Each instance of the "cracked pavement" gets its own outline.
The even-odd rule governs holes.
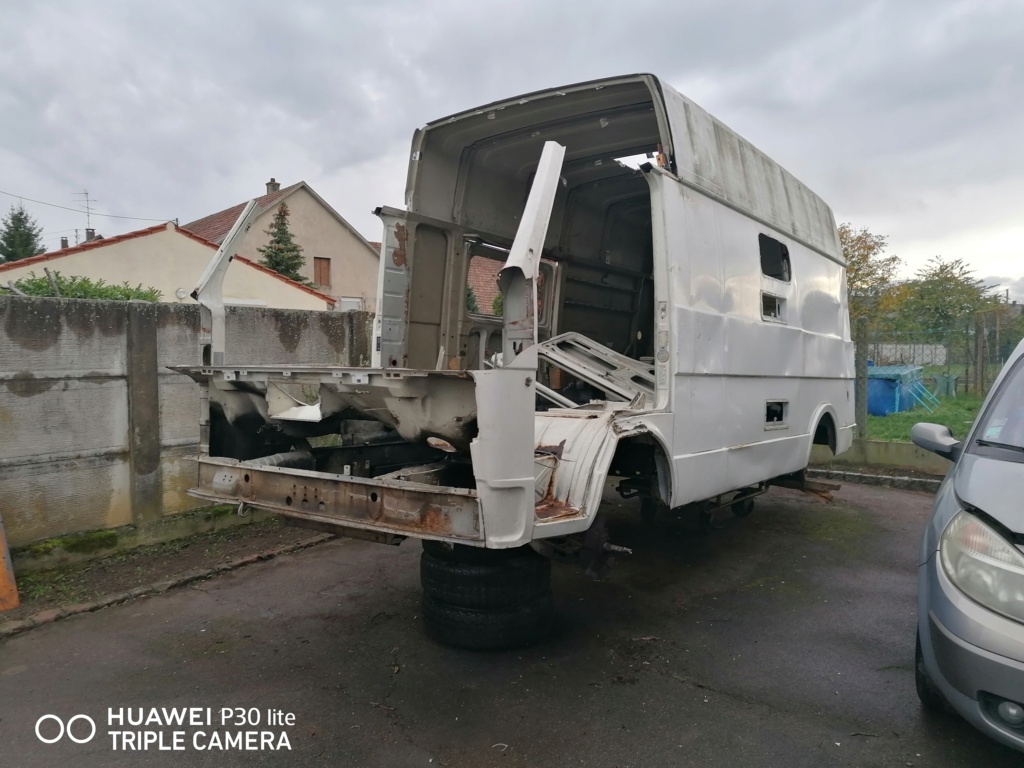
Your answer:
[[[592,582],[576,569],[555,565],[554,584],[559,620],[555,635],[538,647],[504,654],[471,653],[442,647],[425,638],[419,623],[418,541],[397,548],[340,539],[178,590],[58,622],[0,642],[0,765],[30,768],[68,762],[77,766],[251,765],[358,766],[939,766],[1020,766],[1020,755],[988,741],[959,719],[924,714],[914,692],[913,660],[918,536],[932,503],[928,494],[846,484],[829,505],[795,492],[776,490],[759,499],[753,515],[743,520],[719,512],[712,534],[700,535],[695,518],[641,524],[636,503],[607,498],[612,542],[633,548],[603,582]],[[295,725],[270,729],[287,732],[291,751],[113,751],[106,720],[107,707],[187,707],[275,709],[295,714]],[[67,719],[80,712],[97,720],[98,736],[87,744],[39,742],[33,728],[43,713]]]

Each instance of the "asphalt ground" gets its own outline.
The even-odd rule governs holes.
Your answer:
[[[557,631],[540,646],[512,653],[471,653],[442,647],[423,636],[419,615],[418,542],[396,548],[341,539],[194,583],[192,586],[79,615],[0,641],[0,766],[986,766],[1022,765],[1022,755],[991,742],[957,718],[923,713],[914,692],[913,656],[918,538],[932,502],[930,494],[846,484],[830,505],[795,492],[775,490],[760,499],[753,516],[734,519],[727,511],[716,516],[716,531],[700,533],[695,519],[641,522],[634,501],[608,504],[614,543],[632,547],[607,578],[595,583],[573,567],[555,566]],[[140,709],[198,707],[198,725],[128,724]],[[218,748],[227,738],[265,730],[279,749]],[[151,732],[148,750],[126,750],[124,737],[111,732]],[[89,723],[80,717],[65,736],[48,714],[66,720],[85,714],[97,724],[91,741]],[[110,712],[125,714],[124,726],[110,721]]]

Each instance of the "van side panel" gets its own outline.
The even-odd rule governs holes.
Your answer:
[[[844,267],[795,239],[665,174],[661,174],[660,193],[652,198],[661,201],[665,232],[655,241],[663,241],[668,252],[668,289],[673,340],[673,506],[677,506],[803,469],[823,405],[836,414],[836,425],[846,437],[853,422],[851,384],[854,374],[843,289],[845,284]],[[762,273],[760,237],[782,244],[788,255],[788,280]],[[765,295],[776,301],[777,313],[765,315]]]

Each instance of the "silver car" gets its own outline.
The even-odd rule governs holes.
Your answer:
[[[919,570],[916,682],[919,696],[926,709],[952,709],[990,737],[1024,752],[1024,342],[1020,343],[1004,366],[965,441],[955,441],[947,427],[925,423],[914,425],[911,435],[914,444],[956,462],[938,490],[933,513],[924,533]]]

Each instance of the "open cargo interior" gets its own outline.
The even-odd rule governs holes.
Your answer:
[[[599,88],[577,88],[558,94],[496,105],[434,122],[417,134],[409,179],[409,221],[416,221],[414,242],[407,242],[400,258],[408,258],[410,287],[405,355],[382,355],[382,365],[418,369],[441,367],[456,370],[483,369],[500,349],[501,306],[495,280],[514,237],[544,141],[556,141],[567,149],[545,243],[538,287],[538,321],[541,340],[566,332],[582,334],[598,345],[640,362],[652,355],[654,299],[651,193],[639,163],[665,163],[663,134],[649,83],[634,78]],[[572,399],[580,401],[605,395],[589,389],[574,376],[562,373],[549,361],[540,374],[540,382],[557,390],[569,388]]]

